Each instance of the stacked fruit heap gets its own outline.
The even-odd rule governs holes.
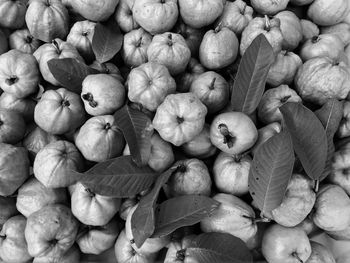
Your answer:
[[[174,262],[223,263],[243,262],[294,263],[350,263],[350,104],[347,100],[350,88],[350,0],[342,0],[28,0],[0,0],[0,263],[47,263],[108,262],[131,263]],[[345,244],[348,250],[335,249],[315,241],[320,235],[331,244]]]

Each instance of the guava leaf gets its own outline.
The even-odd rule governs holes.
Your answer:
[[[159,193],[162,187],[168,180],[173,173],[177,170],[177,166],[173,166],[163,173],[158,177],[152,190],[146,195],[142,197],[137,207],[132,216],[131,221],[131,226],[134,239],[135,243],[137,247],[141,247],[144,242],[148,238],[153,234],[155,227],[155,208]]]
[[[125,105],[125,106],[115,112],[114,116],[116,124],[122,131],[130,149],[131,154],[135,163],[139,166],[147,165],[150,156],[151,148],[151,137],[153,133],[153,128],[151,120],[146,114],[138,110]]]
[[[186,253],[190,256],[195,258],[198,262],[205,263],[252,263],[253,259],[252,255],[250,251],[244,242],[240,239],[230,234],[226,233],[220,233],[213,232],[201,234],[194,238],[191,242],[189,246],[186,250]]]
[[[335,149],[333,139],[336,132],[337,131],[341,121],[343,113],[343,109],[344,103],[335,99],[329,99],[320,109],[315,112],[316,116],[318,117],[325,129],[327,137],[327,158],[325,168],[320,178],[320,181],[324,179],[329,175],[331,171],[331,167],[332,159]]]
[[[248,115],[252,114],[256,109],[264,92],[268,72],[274,61],[275,57],[271,46],[266,38],[263,34],[261,34],[255,38],[244,54],[241,61],[236,78],[233,84],[231,99],[231,104],[230,106],[233,111],[242,112]]]
[[[295,159],[291,136],[286,128],[283,131],[273,136],[260,146],[254,156],[249,175],[249,191],[258,208],[261,210],[262,217],[270,217],[270,212],[281,204],[286,190],[292,174]]]
[[[219,206],[219,202],[211,198],[205,196],[197,195],[185,195],[169,199],[160,204],[156,209],[156,218],[155,229],[152,237],[159,237],[167,235],[171,233],[180,227],[193,225],[199,222],[203,219],[211,215]]]
[[[120,50],[122,46],[123,42],[123,36],[118,25],[115,20],[116,19],[110,18],[107,22],[103,23],[100,22],[96,24],[94,34],[92,41],[92,48],[98,62],[104,63],[112,59]]]
[[[122,156],[117,158],[112,159],[99,163],[81,175],[79,181],[87,188],[91,189],[91,191],[97,194],[105,196],[110,196],[122,198],[132,197],[145,190],[151,187],[158,175],[157,173],[147,166],[139,167],[135,164],[130,156]]]
[[[99,74],[100,72],[88,66],[82,62],[76,59],[72,58],[65,58],[61,59],[52,59],[48,61],[48,66],[50,71],[56,80],[65,88],[80,95],[82,87],[82,83],[86,76],[94,74]]]
[[[287,102],[279,108],[283,116],[283,120],[291,135],[294,149],[305,171],[310,178],[316,181],[321,178],[326,164],[328,147],[327,144],[327,136],[324,128],[321,122],[313,112],[301,104],[293,102]]]

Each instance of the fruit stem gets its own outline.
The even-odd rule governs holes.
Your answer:
[[[317,43],[320,39],[319,36],[313,36],[311,39],[312,44],[313,43]]]
[[[58,44],[56,40],[52,40],[52,43],[56,50],[57,54],[61,54],[61,51]]]
[[[88,101],[89,105],[93,108],[96,108],[98,104],[96,101],[94,101],[93,95],[90,93],[85,93],[87,94],[83,94],[82,97],[84,100]]]
[[[315,180],[314,183],[314,191],[316,194],[319,190],[319,185],[320,181],[319,180]]]
[[[210,90],[214,90],[215,88],[216,77],[214,78],[213,79],[209,87]]]
[[[296,252],[293,252],[292,255],[294,257],[301,263],[304,263],[300,258]]]
[[[232,148],[235,142],[236,138],[229,132],[228,127],[224,124],[219,124],[218,129],[219,129],[221,134],[222,134],[224,138],[223,143],[226,144],[227,144],[228,148]]]
[[[271,27],[271,25],[269,17],[266,15],[265,16],[265,29],[266,31],[270,31]]]
[[[32,43],[33,39],[33,36],[29,35],[25,38],[25,42],[29,44]]]
[[[215,27],[214,32],[216,33],[220,32],[222,24],[222,22],[221,22]]]
[[[259,218],[255,218],[253,219],[253,223],[257,223],[262,222],[263,223],[267,223],[271,222],[271,219],[263,217]]]
[[[173,45],[172,35],[170,32],[168,35],[168,45],[171,46]]]

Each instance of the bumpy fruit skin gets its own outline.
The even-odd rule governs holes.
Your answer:
[[[205,32],[206,31],[202,28],[196,29],[198,28],[193,28],[184,23],[182,20],[178,20],[178,21],[175,26],[172,30],[172,32],[179,34],[183,36],[191,52],[191,56],[194,57],[198,57],[199,48],[203,37]]]
[[[304,42],[309,39],[320,34],[320,30],[317,25],[309,20],[305,19],[301,19],[300,22],[302,27],[302,31],[303,37],[302,42]]]
[[[130,210],[130,212],[127,217],[125,224],[125,232],[129,245],[130,243],[135,252],[141,255],[150,255],[150,254],[158,252],[169,244],[171,239],[170,235],[163,236],[161,237],[151,238],[147,238],[143,244],[139,249],[134,242],[133,243],[134,239],[131,226],[131,222],[132,216],[135,211],[137,207],[137,205]]]
[[[125,100],[126,94],[125,89],[123,85],[119,80],[112,76],[107,74],[95,74],[93,75],[88,75],[84,80],[82,84],[81,98],[84,103],[85,111],[89,114],[93,116],[97,116],[109,114],[113,114],[117,110],[123,106]]]
[[[296,73],[299,67],[302,66],[302,61],[300,57],[296,54],[288,51],[282,50],[277,56],[274,63],[271,66],[267,78],[267,82],[270,86],[275,87],[285,84],[289,85],[292,84]]]
[[[56,204],[43,207],[42,209],[32,214],[27,218],[27,222],[25,230],[25,236],[28,246],[28,252],[33,257],[54,257],[59,258],[65,254],[73,245],[78,231],[78,222],[74,217],[70,209],[64,205]]]
[[[73,58],[78,60],[84,62],[83,58],[80,55],[76,48],[71,44],[63,41],[63,40],[56,38],[51,43],[47,43],[39,47],[33,54],[39,63],[39,67],[41,74],[45,80],[55,86],[59,86],[60,84],[54,77],[51,72],[48,66],[48,62],[52,59]]]
[[[184,71],[191,57],[191,52],[184,38],[179,34],[169,32],[165,32],[167,33],[160,34],[153,37],[152,41],[147,50],[148,61],[153,62],[157,62],[166,66],[168,69],[171,75],[176,75]]]
[[[36,38],[45,42],[49,42],[56,38],[65,39],[69,31],[69,16],[67,8],[63,4],[61,0],[30,0],[28,8],[25,17],[26,24],[31,34]]]
[[[342,22],[334,25],[325,27],[321,27],[321,33],[324,34],[332,34],[338,36],[342,41],[345,46],[349,44],[350,42],[350,24]]]
[[[154,0],[135,0],[132,10],[134,19],[140,26],[153,35],[160,34],[171,30],[174,26],[177,20],[179,12],[177,4],[177,0],[166,0],[162,1]]]
[[[85,159],[96,162],[101,162],[111,158],[114,158],[121,155],[125,145],[125,140],[121,131],[117,126],[114,119],[113,115],[103,115],[99,116],[93,117],[86,121],[83,125],[79,130],[75,138],[75,143],[77,147],[83,155]]]
[[[210,133],[210,138],[212,143],[218,148],[222,151],[232,155],[236,155],[240,154],[249,149],[254,145],[258,137],[258,133],[255,125],[249,117],[243,113],[239,112],[227,112],[219,114],[215,117],[211,124]]]
[[[267,17],[263,18],[259,17],[256,17],[249,23],[247,27],[243,30],[241,38],[240,48],[240,52],[241,56],[245,53],[246,49],[250,46],[253,41],[258,35],[263,34],[271,45],[276,56],[282,49],[283,37],[280,26],[280,20],[275,18],[271,19]]]
[[[6,197],[0,196],[0,230],[8,219],[18,214],[18,212],[16,208],[16,198],[10,197]]]
[[[349,177],[350,169],[350,150],[349,145],[345,145],[345,146],[336,151],[333,156],[331,167],[331,172],[328,178],[331,183],[334,184],[338,185],[344,189],[349,196],[350,194],[350,175]]]
[[[346,193],[340,186],[329,184],[323,186],[317,194],[316,202],[314,207],[313,220],[316,225],[320,228],[326,231],[341,231],[347,228],[350,224],[350,198]]]
[[[87,62],[93,61],[95,57],[92,47],[92,39],[94,34],[96,23],[86,20],[84,21],[79,21],[74,24],[71,28],[69,33],[67,37],[67,42],[73,45]]]
[[[200,64],[198,60],[194,58],[191,58],[186,68],[185,72],[182,73],[176,77],[177,91],[180,92],[184,93],[188,92],[191,86],[193,81],[200,75],[206,71],[204,67]]]
[[[46,187],[51,188],[55,188],[66,187],[76,182],[71,178],[70,172],[73,171],[81,172],[84,167],[84,162],[83,158],[81,154],[78,150],[75,145],[67,141],[60,140],[48,144],[41,149],[36,156],[34,161],[33,168],[34,174],[37,179]]]
[[[124,35],[122,51],[121,52],[122,57],[125,64],[130,67],[137,67],[147,62],[148,58],[147,57],[147,51],[150,44],[152,40],[152,36],[142,28],[138,28],[140,29],[135,29],[130,31]]]
[[[8,263],[27,262],[32,258],[28,253],[27,247],[27,243],[25,239],[24,232],[26,225],[27,221],[25,217],[21,215],[16,216],[12,217],[3,225],[3,227],[0,232],[0,250],[1,260],[2,260]]]
[[[84,122],[85,118],[85,113],[83,103],[78,95],[63,88],[55,90],[48,90],[44,92],[40,100],[36,106],[34,114],[34,119],[37,125],[44,130],[49,133],[54,134],[64,134],[79,127]]]
[[[343,54],[344,50],[344,45],[340,38],[336,35],[330,34],[323,34],[316,36],[309,39],[302,45],[300,52],[300,56],[304,62],[312,58],[319,57],[328,57],[333,60],[339,60]]]
[[[153,62],[149,62],[131,70],[128,77],[128,97],[130,101],[138,103],[142,105],[146,109],[153,112],[157,110],[158,106],[163,102],[166,96],[170,94],[175,93],[176,89],[176,83],[170,74],[167,68],[161,64]]]
[[[217,148],[211,143],[210,138],[210,128],[209,124],[205,123],[203,130],[192,140],[182,145],[181,148],[186,155],[190,157],[194,157],[200,159],[204,159],[212,156],[217,152]]]
[[[120,0],[118,5],[117,6],[114,17],[119,26],[122,31],[126,32],[126,33],[131,31],[140,27],[136,21],[135,20],[133,16],[132,8],[133,8],[135,0]]]
[[[321,244],[314,241],[310,241],[312,252],[306,263],[336,263],[336,261],[331,251],[325,246]]]
[[[290,263],[305,262],[310,257],[311,253],[311,247],[309,239],[304,231],[300,228],[296,227],[292,228],[288,228],[281,226],[277,224],[274,224],[267,229],[264,234],[262,242],[262,252],[266,260],[270,263],[281,263],[279,262]],[[299,260],[295,257],[297,256]]]
[[[126,236],[125,229],[119,234],[119,235],[114,247],[117,262],[122,263],[152,263],[154,262],[157,255],[157,253],[147,253],[149,254],[142,253],[142,254],[135,251],[130,242]]]
[[[258,116],[261,121],[266,124],[277,122],[281,122],[283,117],[281,111],[280,113],[279,107],[280,107],[287,102],[292,102],[301,103],[302,100],[297,93],[286,85],[282,85],[275,88],[269,89],[264,93],[258,107]]]
[[[312,21],[318,25],[323,26],[327,26],[334,25],[342,21],[346,16],[348,12],[348,0],[314,0],[308,9],[307,14]]]
[[[180,14],[184,22],[188,25],[194,28],[201,28],[205,26],[209,25],[215,21],[222,13],[224,9],[224,6],[226,1],[222,0],[178,0]]]
[[[94,193],[89,189],[85,188],[80,182],[70,187],[71,195],[71,209],[74,216],[81,222],[86,225],[97,226],[103,226],[107,224],[114,216],[118,211],[121,204],[121,199],[116,198],[112,197],[102,196]]]
[[[58,258],[56,257],[45,257],[47,256],[39,257],[35,257],[33,261],[33,263],[58,263],[56,262],[65,263],[73,263],[80,262],[80,258],[81,252],[78,247],[77,245],[73,245],[65,254]]]
[[[313,190],[313,182],[305,176],[298,174],[293,174],[293,175],[289,183],[283,200],[281,204],[276,208],[272,212],[272,218],[279,224],[286,227],[293,227],[297,225],[303,221],[311,211],[314,205],[316,198],[316,194]]]
[[[14,193],[24,182],[29,176],[29,169],[30,163],[28,158],[28,154],[26,149],[22,147],[16,147],[9,144],[0,143],[0,196],[8,196]]]
[[[294,80],[296,89],[300,97],[304,100],[320,105],[324,104],[329,99],[335,98],[340,100],[346,98],[350,90],[350,71],[348,66],[343,62],[336,63],[327,57],[316,57],[318,58],[313,58],[305,62],[302,67],[299,68]]]
[[[215,26],[221,25],[222,27],[226,27],[233,31],[237,35],[241,34],[244,29],[249,23],[253,18],[253,12],[254,12],[253,8],[247,5],[247,3],[242,0],[237,0],[233,2],[227,1],[226,2],[222,15],[219,17],[215,23]]]
[[[36,104],[36,102],[30,98],[17,98],[15,95],[5,92],[0,95],[0,108],[9,110],[14,111],[20,114],[26,122],[27,123],[32,122],[34,119],[34,111]]]
[[[55,189],[46,187],[35,178],[33,177],[27,181],[18,189],[18,193],[16,201],[16,207],[18,211],[26,217],[28,217],[33,213],[48,205],[55,204],[68,204],[68,197],[67,192],[65,188],[57,188]]]
[[[344,138],[350,136],[350,102],[348,101],[344,101],[342,119],[337,131],[337,136],[340,138]]]
[[[86,231],[85,234],[79,236],[79,232],[78,234],[79,238],[77,239],[77,243],[79,247],[81,252],[87,254],[93,254],[98,255],[112,247],[114,245],[119,233],[119,229],[118,220],[112,219],[109,223],[104,226],[92,227],[86,226],[87,229],[82,228],[82,232]]]
[[[93,0],[70,0],[69,2],[73,10],[78,13],[85,18],[92,21],[98,22],[107,20],[114,12],[119,2],[119,0],[103,0],[99,1]]]
[[[282,49],[291,51],[297,48],[302,39],[302,29],[299,18],[292,12],[290,11],[284,11],[277,13],[274,17],[280,19],[280,26],[283,37]]]
[[[209,196],[211,192],[211,187],[212,183],[208,169],[203,161],[194,158],[192,159],[187,159],[178,161],[173,165],[178,167],[178,171],[174,172],[172,176],[169,178],[168,182],[164,185],[164,189],[166,194],[169,198],[178,196],[195,194]]]
[[[218,209],[211,216],[204,219],[200,222],[201,230],[204,232],[215,232],[228,233],[241,239],[246,242],[254,236],[257,232],[257,225],[253,221],[255,214],[253,209],[247,204],[239,198],[233,195],[220,193],[214,196],[213,199],[221,203]]]
[[[233,156],[223,152],[221,152],[215,160],[213,167],[213,171],[214,181],[217,188],[221,193],[231,194],[236,196],[240,196],[248,193],[248,185],[249,173],[252,161],[252,158],[248,155],[241,158],[236,158]]]
[[[0,142],[4,143],[15,144],[19,142],[23,139],[26,130],[26,126],[25,122],[23,118],[18,112],[11,110],[1,109],[0,107]]]
[[[207,32],[205,34],[199,48],[199,56],[201,64],[207,68],[212,70],[216,69],[220,69],[225,67],[233,63],[236,59],[238,54],[239,42],[234,32],[227,28],[218,26],[215,30],[210,30]]]
[[[24,26],[25,22],[25,14],[27,10],[26,6],[27,2],[27,0],[14,0],[16,1],[8,0],[1,0],[0,3],[0,26],[2,27],[14,29],[22,28]]]
[[[258,12],[265,15],[273,15],[283,10],[287,7],[289,0],[252,0],[251,3],[252,7]]]
[[[17,49],[25,53],[29,54],[33,54],[37,48],[41,45],[41,41],[37,39],[34,38],[30,33],[28,29],[19,29],[15,31],[9,36],[9,45],[10,49]]]
[[[11,50],[0,56],[0,85],[3,90],[14,95],[19,98],[23,98],[35,92],[40,79],[40,74],[37,62],[36,63],[34,55],[24,53],[18,50]]]
[[[158,131],[159,135],[165,140],[177,146],[181,145],[192,140],[200,133],[204,126],[207,109],[197,96],[192,93],[180,93],[176,94],[171,94],[167,96],[163,102],[157,109],[156,114],[153,120],[153,128]]]

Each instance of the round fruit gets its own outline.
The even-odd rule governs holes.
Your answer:
[[[78,95],[63,88],[60,88],[56,90],[48,90],[44,92],[40,100],[36,106],[34,114],[34,119],[37,125],[44,130],[49,133],[54,134],[64,134],[77,128],[82,125],[85,119],[85,113],[83,103]]]
[[[349,124],[350,118],[350,102],[348,101],[344,101],[343,108],[343,114],[342,119],[337,131],[337,135],[339,138],[343,138],[348,137],[350,136],[350,122]]]
[[[120,71],[116,65],[110,62],[105,63],[101,63],[95,60],[91,65],[90,63],[90,67],[95,69],[99,71],[102,74],[107,74],[112,76],[118,80],[122,83],[124,83],[124,79]]]
[[[108,19],[114,12],[119,2],[119,0],[98,0],[100,1],[92,0],[70,0],[69,2],[73,10],[78,13],[85,18],[89,20],[98,22],[99,21],[104,21]]]
[[[153,62],[157,62],[166,66],[168,69],[171,75],[176,75],[184,71],[191,57],[191,52],[187,45],[185,39],[179,34],[169,32],[165,32],[167,33],[160,34],[153,37],[152,41],[147,50],[148,61]]]
[[[29,98],[17,98],[15,95],[5,92],[1,94],[0,99],[0,108],[9,110],[14,111],[18,113],[23,117],[26,122],[30,122],[34,120],[34,111],[36,103],[33,99]]]
[[[122,83],[114,77],[110,75],[106,74],[96,74],[92,75],[88,75],[84,80],[82,84],[81,98],[84,103],[85,111],[89,114],[93,116],[97,116],[102,115],[111,114],[123,106],[125,99],[126,94],[125,89]]]
[[[36,38],[45,42],[49,42],[56,38],[65,39],[69,31],[69,16],[67,8],[63,4],[61,0],[30,0],[28,8],[25,17],[26,24],[31,34]]]
[[[3,91],[10,93],[14,95],[18,98],[23,98],[35,92],[39,83],[40,77],[38,65],[33,55],[24,53],[18,50],[10,50],[0,56],[0,85]]]
[[[174,26],[177,20],[178,16],[178,11],[177,0],[161,0],[163,1],[155,0],[135,0],[132,8],[133,16],[135,20],[140,26],[153,35],[160,34],[171,30]]]
[[[26,130],[26,126],[25,122],[23,118],[18,112],[11,110],[4,109],[0,108],[0,142],[5,143],[11,144],[15,144],[19,142],[23,139]]]
[[[324,34],[332,34],[338,36],[342,41],[345,46],[349,44],[350,42],[350,24],[346,23],[339,23],[331,26],[323,27],[321,29],[321,33]]]
[[[335,152],[332,159],[331,168],[331,172],[328,177],[329,182],[341,186],[349,196],[350,194],[350,167],[349,163],[350,157],[350,150],[349,146],[345,146],[347,147],[343,147]]]
[[[119,26],[121,30],[127,33],[135,29],[139,28],[138,24],[135,20],[133,16],[133,12],[132,9],[134,5],[135,0],[120,0],[118,5],[117,6],[114,17]]]
[[[215,70],[223,68],[233,63],[236,59],[238,54],[239,42],[234,32],[229,29],[225,27],[218,26],[215,30],[209,30],[204,36],[199,48],[199,56],[201,64],[208,69]]]
[[[228,112],[217,115],[214,119],[211,124],[210,133],[210,138],[212,143],[218,148],[222,151],[227,153],[231,155],[237,155],[242,153],[250,149],[255,143],[258,137],[258,133],[255,125],[251,119],[245,114],[240,112]]]
[[[14,31],[9,37],[9,43],[10,49],[17,49],[25,53],[32,54],[38,49],[41,44],[40,40],[34,38],[30,33],[28,29],[21,29]]]
[[[1,0],[0,3],[0,26],[2,27],[14,29],[21,28],[24,26],[25,22],[25,14],[27,10],[26,6],[27,4],[27,0],[14,0],[16,1],[8,0]]]
[[[193,81],[200,75],[205,72],[205,68],[199,63],[197,59],[193,58],[191,58],[186,68],[185,72],[182,73],[176,77],[177,91],[183,93],[188,92],[191,86]]]
[[[283,10],[287,7],[289,0],[251,0],[251,4],[254,9],[255,10],[261,14],[268,15],[273,15]]]
[[[309,39],[313,37],[317,36],[320,34],[320,30],[317,25],[310,21],[305,19],[301,19],[300,22],[302,27],[302,31],[303,37],[302,42],[304,42]]]
[[[269,139],[278,133],[280,133],[282,129],[282,127],[280,123],[278,122],[273,122],[263,127],[258,130],[258,139],[251,151],[251,154],[254,156],[261,145],[263,144]]]
[[[177,146],[179,146],[194,139],[202,130],[204,126],[207,109],[197,96],[192,93],[179,93],[177,94],[171,94],[167,96],[163,102],[157,109],[156,114],[153,120],[153,125],[163,139]]]
[[[307,15],[312,21],[318,25],[323,26],[327,26],[334,25],[342,21],[346,16],[348,12],[348,0],[314,0],[308,9]]]

